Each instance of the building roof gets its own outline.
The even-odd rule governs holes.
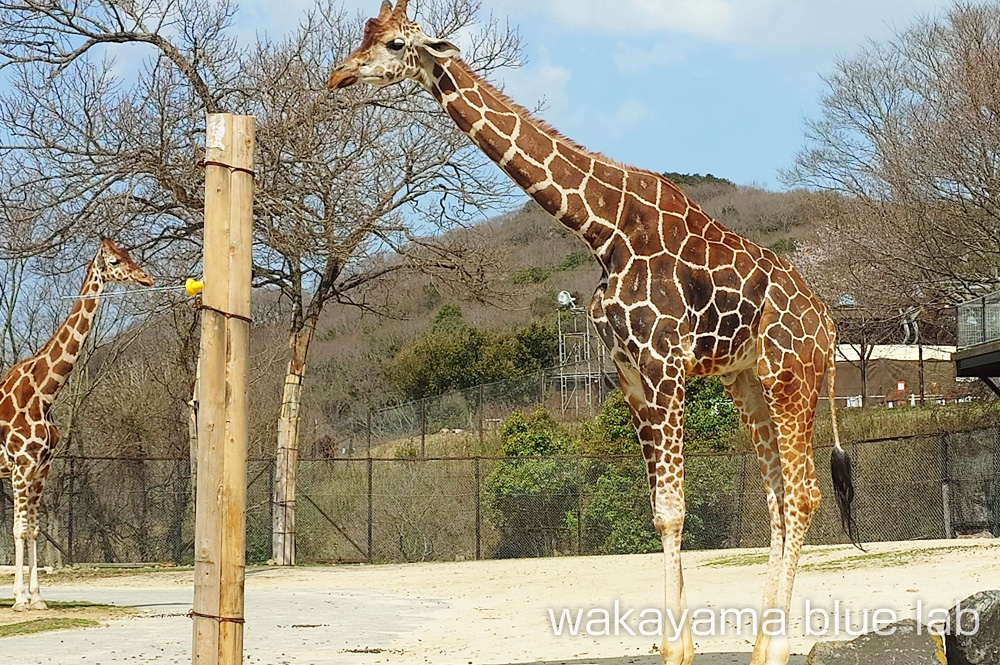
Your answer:
[[[886,345],[874,345],[870,356],[870,360],[896,360],[918,362],[920,351],[918,345],[888,344]],[[950,361],[952,355],[956,350],[956,346],[942,345],[924,345],[922,349],[923,359],[927,361]],[[840,344],[837,348],[837,361],[857,362],[860,360],[860,345]]]

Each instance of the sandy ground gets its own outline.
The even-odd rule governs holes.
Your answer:
[[[654,665],[660,658],[651,650],[658,639],[638,635],[554,636],[547,610],[609,608],[658,608],[662,600],[662,559],[658,554],[525,560],[250,570],[247,579],[246,662],[251,664],[300,665],[399,663],[538,665],[561,663],[607,665]],[[1000,587],[1000,542],[993,540],[871,544],[867,556],[846,547],[807,548],[802,559],[791,620],[792,664],[800,665],[816,638],[803,635],[802,614],[805,601],[828,610],[834,598],[855,612],[885,608],[895,610],[900,618],[915,617],[919,601],[926,620],[929,608],[946,608],[975,591]],[[111,621],[105,627],[0,640],[0,663],[15,665],[44,664],[189,663],[191,573],[171,572],[106,578],[50,578],[42,582],[46,598],[124,604],[145,610],[143,616]],[[757,608],[766,572],[761,549],[683,553],[688,600],[693,608]],[[696,638],[696,665],[748,663],[753,637],[731,628],[722,636]]]

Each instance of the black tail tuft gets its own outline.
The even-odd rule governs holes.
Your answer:
[[[857,526],[854,518],[853,505],[854,495],[853,472],[850,458],[842,448],[834,447],[831,458],[831,469],[834,490],[841,517],[842,526],[854,545],[860,550],[865,551],[861,544]]]

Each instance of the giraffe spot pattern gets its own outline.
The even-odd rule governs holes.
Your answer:
[[[625,167],[573,144],[514,104],[455,59],[436,66],[427,85],[461,129],[543,207],[591,248],[604,273],[588,309],[617,367],[622,391],[631,413],[646,462],[655,527],[663,537],[679,537],[684,517],[683,474],[683,412],[685,376],[719,374],[751,434],[764,480],[772,532],[797,553],[820,498],[811,451],[812,424],[820,386],[830,364],[835,332],[827,309],[783,259],[732,232],[710,218],[673,183],[653,173]]]
[[[35,541],[38,534],[37,511],[39,502],[59,438],[57,430],[50,420],[49,411],[56,396],[72,370],[84,340],[89,332],[98,303],[97,298],[107,281],[125,282],[130,281],[148,285],[153,281],[133,263],[127,253],[108,240],[104,240],[94,260],[89,264],[79,298],[63,323],[50,339],[34,356],[11,367],[0,383],[0,469],[10,474],[14,506],[13,533],[18,548],[23,547],[24,541]],[[25,602],[21,569],[15,572],[14,590],[16,603]],[[36,588],[32,593],[32,602],[42,600]],[[30,565],[33,577],[36,572],[36,561],[32,558]],[[110,253],[120,260],[111,263],[107,260]]]

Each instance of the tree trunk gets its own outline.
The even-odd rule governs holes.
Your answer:
[[[192,494],[192,510],[196,510],[197,482],[198,438],[198,411],[200,368],[200,359],[196,364],[192,398],[188,403],[189,409],[188,436],[189,443],[190,487]]]
[[[301,400],[307,355],[315,328],[315,319],[306,320],[301,330],[291,333],[289,341],[291,355],[284,385],[282,401],[277,430],[277,450],[274,487],[272,544],[272,557],[276,565],[295,565],[295,505]]]

